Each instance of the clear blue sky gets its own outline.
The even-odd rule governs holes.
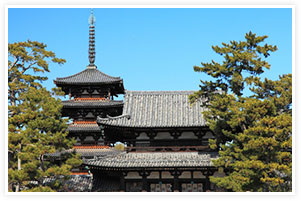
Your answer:
[[[96,17],[96,59],[95,63],[101,71],[112,76],[120,76],[124,81],[125,88],[129,90],[198,90],[199,80],[209,78],[193,71],[193,66],[198,65],[202,62],[209,62],[213,59],[221,62],[221,57],[214,53],[210,46],[233,40],[243,40],[245,33],[251,31],[259,35],[268,35],[266,42],[278,46],[278,51],[272,54],[268,60],[272,68],[262,76],[272,79],[277,79],[280,74],[292,73],[292,10],[288,8],[200,8],[160,8],[156,9],[148,8],[95,8],[94,13]],[[79,72],[85,69],[88,64],[88,36],[89,30],[88,19],[90,15],[90,9],[86,8],[32,8],[8,8],[8,43],[23,41],[28,39],[46,43],[49,49],[55,52],[57,56],[66,59],[67,63],[62,66],[51,64],[50,68],[51,72],[46,75],[50,78],[43,84],[49,89],[54,87],[53,80],[58,77],[65,77]]]

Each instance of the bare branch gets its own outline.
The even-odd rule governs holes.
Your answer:
[[[14,62],[9,66],[9,70],[10,70],[16,65],[19,60],[16,56],[12,56],[14,57]]]
[[[35,63],[30,63],[32,64],[28,65],[28,67],[23,67],[23,71],[22,69],[21,74],[25,73],[26,71],[34,65],[38,63],[37,62],[33,62]]]

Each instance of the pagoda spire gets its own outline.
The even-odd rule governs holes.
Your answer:
[[[89,60],[90,64],[86,67],[91,68],[96,68],[96,65],[94,64],[95,60],[95,26],[94,28],[95,21],[96,21],[94,16],[93,15],[93,7],[91,10],[91,14],[89,20],[89,25],[90,23],[89,29],[90,27],[89,32]]]

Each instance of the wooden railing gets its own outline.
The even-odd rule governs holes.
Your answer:
[[[198,151],[203,150],[201,151],[208,150],[209,150],[209,146],[162,146],[150,147],[144,146],[146,147],[126,147],[125,151],[126,150],[128,152],[154,152],[160,151],[162,152],[167,151],[171,152],[169,151]]]
[[[89,172],[87,171],[83,172],[85,171],[80,171],[82,172],[71,172],[71,175],[89,175]]]
[[[80,121],[76,120],[72,122],[74,123],[72,124],[97,124],[97,122],[95,121]]]
[[[103,100],[101,101],[106,100],[110,100],[104,97],[99,97],[95,98],[89,97],[86,98],[74,98],[75,101],[94,101]]]
[[[76,145],[72,147],[75,149],[105,149],[109,148],[109,146],[101,145]]]

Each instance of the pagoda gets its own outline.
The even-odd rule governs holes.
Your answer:
[[[71,118],[74,121],[68,126],[69,136],[77,139],[77,145],[81,146],[82,145],[104,145],[103,135],[99,127],[96,122],[96,118],[98,117],[116,116],[122,113],[123,102],[118,100],[114,100],[114,97],[118,97],[118,94],[124,94],[123,80],[119,77],[112,77],[98,70],[96,65],[94,64],[95,60],[95,18],[93,15],[93,8],[89,20],[89,60],[90,64],[86,68],[86,69],[76,74],[66,77],[57,78],[54,82],[56,86],[61,88],[69,98],[69,100],[62,101],[63,105],[63,109],[62,112],[63,116]]]

